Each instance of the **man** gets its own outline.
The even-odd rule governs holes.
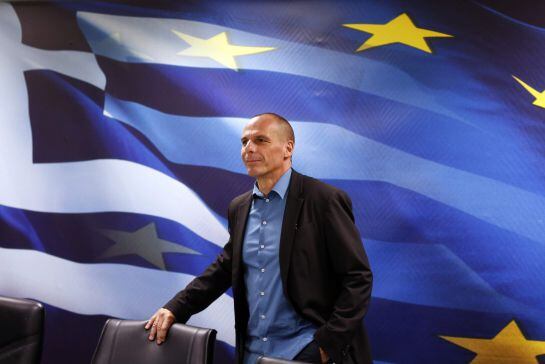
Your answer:
[[[204,309],[232,285],[235,307],[236,363],[253,363],[262,355],[315,363],[371,363],[371,357],[363,320],[371,295],[372,275],[359,233],[355,226],[349,197],[343,191],[291,170],[291,161],[295,140],[291,125],[279,115],[267,113],[255,116],[243,129],[241,155],[248,174],[257,180],[253,190],[235,198],[230,204],[228,214],[229,241],[214,263],[151,317],[146,326],[150,330],[149,339],[161,344],[165,339],[169,328],[175,322],[185,323],[192,315]]]

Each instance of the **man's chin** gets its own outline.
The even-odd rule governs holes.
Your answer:
[[[262,173],[261,174],[259,168],[249,167],[247,167],[247,175],[251,177],[255,178],[259,177]]]
[[[259,174],[256,170],[252,169],[247,169],[247,175],[251,177],[256,178]]]

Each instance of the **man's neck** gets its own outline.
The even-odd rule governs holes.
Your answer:
[[[257,184],[258,188],[265,197],[267,197],[280,178],[291,168],[291,163],[284,168],[275,173],[263,176],[257,178]]]

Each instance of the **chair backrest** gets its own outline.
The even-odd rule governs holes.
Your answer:
[[[92,364],[123,363],[137,364],[141,363],[168,364],[212,364],[216,334],[216,330],[194,327],[181,324],[174,324],[170,329],[166,341],[160,345],[148,340],[149,331],[143,329],[147,321],[138,321],[109,319],[104,327],[92,360]]]
[[[44,308],[42,304],[31,300],[11,298],[0,296],[0,364],[31,364],[40,362],[42,348],[43,336]]]
[[[258,358],[257,364],[305,364],[307,363],[297,361],[293,361],[281,359],[274,358],[270,357],[265,357],[263,356]]]

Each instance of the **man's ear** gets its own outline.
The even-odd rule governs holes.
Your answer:
[[[292,140],[288,140],[285,147],[284,154],[284,158],[286,159],[291,158],[294,148],[294,143]]]

